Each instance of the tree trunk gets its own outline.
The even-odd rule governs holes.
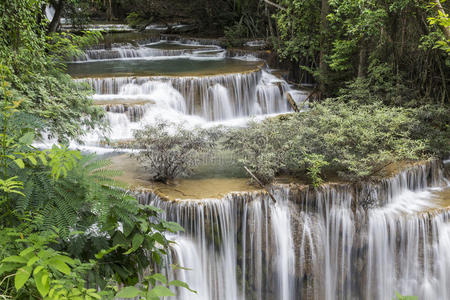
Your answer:
[[[441,4],[439,0],[433,0],[433,3],[435,3],[435,5],[434,7],[437,12],[443,14],[445,17],[446,13]],[[450,40],[450,27],[441,25],[441,27],[447,40]]]
[[[326,83],[327,78],[328,74],[328,66],[325,60],[328,53],[327,48],[328,50],[328,45],[326,45],[327,41],[327,34],[329,29],[328,24],[327,16],[329,13],[329,5],[328,0],[321,0],[321,11],[320,34],[320,43],[319,66],[319,71],[320,75],[319,82],[319,89],[323,95],[325,93]]]
[[[106,13],[107,13],[107,17],[108,21],[112,21],[113,19],[112,3],[112,0],[108,0],[108,5]]]
[[[274,49],[278,49],[279,47],[279,42],[278,35],[275,33],[271,15],[270,14],[269,8],[266,2],[264,3],[265,7],[265,12],[268,23],[270,39],[272,43],[272,48]],[[277,28],[277,24],[275,24],[275,28]]]
[[[358,74],[358,78],[365,78],[366,74],[367,66],[367,47],[365,43],[363,42],[360,49],[359,54]]]
[[[56,32],[57,29],[60,23],[60,20],[62,13],[64,5],[64,0],[59,0],[54,8],[55,8],[55,12],[54,16],[49,25],[48,30],[49,33]]]

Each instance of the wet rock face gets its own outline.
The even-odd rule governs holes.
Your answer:
[[[181,246],[176,252],[176,257],[185,261],[191,258],[194,269],[203,271],[183,274],[185,280],[195,282],[196,276],[203,276],[204,286],[195,287],[207,299],[392,299],[396,292],[418,295],[422,299],[446,299],[450,294],[449,288],[445,281],[450,276],[449,231],[450,212],[447,208],[419,213],[431,205],[429,187],[438,186],[443,178],[439,162],[430,162],[425,164],[414,166],[394,176],[375,183],[325,185],[318,189],[312,189],[302,186],[279,185],[274,188],[276,204],[264,192],[233,193],[222,199],[209,199],[190,201],[165,201],[148,193],[141,199],[144,203],[163,208],[166,218],[180,223],[187,229],[185,234],[172,238],[182,245],[194,244],[196,256],[185,252]]]
[[[113,104],[109,105],[105,105],[104,107],[105,111],[109,112],[114,113],[126,114],[128,119],[132,122],[137,122],[141,120],[146,111],[146,106],[144,105],[138,105],[118,104]]]

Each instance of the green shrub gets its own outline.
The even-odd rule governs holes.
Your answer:
[[[267,120],[261,123],[255,122],[250,123],[248,127],[232,129],[226,135],[224,146],[228,149],[234,151],[238,159],[239,163],[249,168],[258,178],[263,183],[270,183],[274,178],[286,164],[286,155],[288,148],[288,144],[289,136],[294,133],[290,131],[285,131],[285,123],[274,119],[272,120]]]
[[[226,146],[235,152],[240,162],[246,166],[266,183],[271,181],[279,172],[300,170],[306,172],[315,187],[322,182],[321,175],[322,169],[338,173],[342,179],[351,180],[358,180],[365,179],[374,175],[387,164],[401,160],[415,160],[424,158],[426,153],[431,154],[428,150],[426,140],[415,131],[421,125],[416,118],[416,110],[384,106],[379,102],[361,105],[355,102],[346,102],[334,100],[328,100],[320,103],[313,104],[311,109],[307,112],[296,114],[283,118],[276,118],[257,123],[252,123],[246,128],[233,130],[227,135]]]
[[[147,20],[146,20],[139,15],[139,14],[135,12],[131,12],[126,18],[126,21],[129,26],[136,29],[137,28],[141,27]]]
[[[235,25],[225,27],[224,32],[225,38],[227,42],[228,45],[233,47],[242,46],[245,40],[248,36],[248,31],[246,27],[240,22],[238,22],[234,24]]]
[[[135,139],[135,146],[142,150],[135,156],[151,174],[154,180],[159,181],[166,182],[180,176],[191,174],[191,163],[196,153],[208,151],[214,144],[213,140],[207,131],[199,129],[186,129],[179,125],[160,121],[155,124],[147,126],[144,129],[135,131],[134,137]]]

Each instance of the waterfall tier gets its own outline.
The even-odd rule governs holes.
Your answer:
[[[450,251],[450,209],[437,208],[432,200],[434,191],[443,181],[439,162],[430,162],[423,165],[412,167],[393,177],[377,183],[363,184],[329,184],[316,189],[304,187],[282,185],[274,187],[275,203],[263,192],[233,193],[222,199],[166,201],[151,193],[142,193],[139,198],[142,203],[153,205],[162,209],[164,218],[180,223],[185,229],[185,233],[171,237],[177,243],[172,247],[171,261],[193,269],[193,271],[176,271],[175,277],[189,283],[200,295],[194,295],[183,291],[177,299],[284,299],[393,299],[396,291],[403,294],[416,295],[421,299],[448,299],[450,295]]]
[[[213,54],[218,57],[224,57],[224,51],[222,48],[215,46],[207,46],[184,44],[174,42],[170,43],[166,42],[157,42],[147,45],[141,45],[137,47],[129,44],[123,45],[117,44],[112,47],[107,49],[103,47],[90,49],[85,50],[83,55],[73,58],[73,62],[83,62],[107,60],[129,59],[138,58],[166,57],[179,56],[201,56],[206,53]]]
[[[148,77],[118,77],[77,79],[80,81],[89,83],[95,91],[94,99],[99,103],[103,100],[112,100],[116,98],[130,98],[153,101],[157,105],[163,105],[168,102],[172,102],[169,106],[182,113],[199,116],[209,121],[216,121],[255,115],[270,114],[291,111],[284,93],[290,89],[287,83],[263,71],[246,73],[199,77],[164,77],[160,76]]]

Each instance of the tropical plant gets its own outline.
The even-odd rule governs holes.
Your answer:
[[[2,279],[7,281],[6,285],[0,285],[0,288],[6,286],[2,293],[13,295],[18,299],[30,296],[34,298],[42,298],[55,300],[72,299],[78,297],[82,297],[82,299],[102,299],[102,295],[112,294],[112,289],[103,291],[99,293],[96,289],[86,288],[86,282],[84,279],[86,271],[93,268],[94,263],[82,263],[78,260],[74,260],[65,254],[55,250],[47,245],[57,242],[58,235],[54,233],[46,232],[31,233],[28,237],[13,228],[0,231],[3,236],[2,242],[2,246],[8,248],[11,252],[11,246],[7,246],[5,242],[12,243],[18,247],[14,250],[18,252],[18,255],[10,255],[3,259],[0,264],[0,275],[9,274]],[[7,283],[14,278],[14,286]]]
[[[103,109],[94,106],[90,95],[91,91],[88,86],[74,81],[65,71],[65,60],[80,53],[81,48],[99,39],[101,33],[95,32],[86,32],[82,35],[63,33],[48,33],[46,29],[47,21],[44,14],[44,8],[48,1],[40,0],[19,0],[15,1],[1,1],[0,6],[1,15],[0,20],[0,63],[8,69],[2,74],[9,85],[11,91],[22,99],[21,107],[30,114],[42,120],[42,124],[49,137],[65,141],[76,138],[83,134],[85,129],[94,127],[103,126]]]
[[[116,296],[122,298],[134,298],[139,297],[139,298],[151,300],[158,299],[161,297],[177,296],[169,287],[181,287],[187,289],[193,293],[197,293],[197,292],[189,288],[189,286],[184,282],[177,280],[173,280],[169,282],[164,274],[156,273],[151,275],[145,276],[139,287],[133,286],[127,287],[119,291]]]
[[[121,189],[113,177],[119,173],[110,169],[110,163],[90,156],[82,157],[78,151],[69,150],[66,146],[56,146],[47,150],[36,150],[32,145],[36,130],[27,125],[18,127],[17,121],[22,125],[26,124],[27,118],[14,118],[22,113],[21,102],[17,100],[3,77],[1,94],[3,99],[2,106],[0,145],[1,176],[0,185],[2,214],[0,218],[0,295],[17,299],[41,299],[71,299],[79,297],[86,299],[113,299],[118,285],[135,286],[146,271],[155,272],[151,267],[161,265],[170,243],[165,236],[166,232],[174,233],[183,229],[178,224],[158,219],[159,209],[139,204],[135,197]],[[151,297],[158,296],[157,291],[166,287],[154,286],[155,291]],[[175,281],[172,286],[188,287]]]

